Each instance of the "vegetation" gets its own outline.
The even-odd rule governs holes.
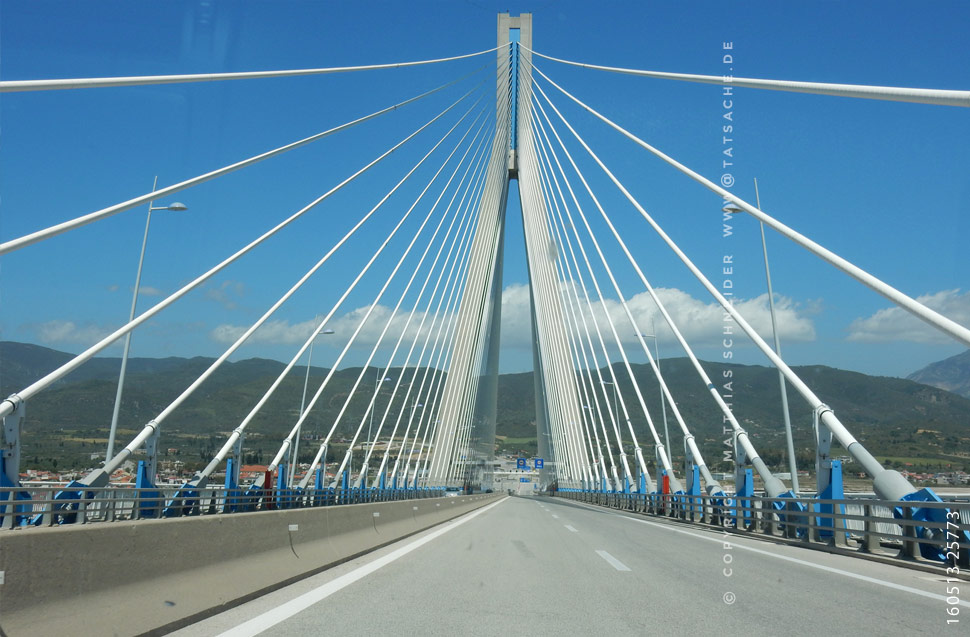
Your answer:
[[[876,377],[820,366],[808,366],[795,369],[870,451],[896,468],[917,471],[970,469],[970,399],[905,379]],[[80,469],[96,465],[105,450],[120,360],[98,357],[29,402],[24,431],[23,468]],[[189,470],[208,461],[285,366],[276,360],[252,359],[226,364],[162,424],[162,453],[179,458]],[[767,367],[703,363],[769,466],[783,467],[785,443],[776,370]],[[130,359],[117,441],[122,446],[184,390],[212,361],[205,358]],[[722,452],[731,435],[723,433],[721,414],[686,359],[666,359],[662,363],[665,378],[712,469],[729,469]],[[532,373],[501,375],[496,427],[498,452],[537,454]],[[303,385],[303,373],[291,373],[246,430],[245,461],[268,462],[297,420]],[[69,359],[70,355],[33,345],[5,342],[0,343],[0,391],[7,395],[21,389]],[[362,369],[352,368],[337,371],[304,425],[300,459],[308,462],[319,447],[316,440],[327,433]],[[800,468],[809,468],[814,462],[812,412],[790,387],[791,418]],[[653,443],[631,382],[617,365],[618,387],[642,447]],[[658,383],[647,365],[632,366],[658,431],[664,435]],[[361,423],[369,397],[367,390],[356,394],[335,433],[335,439],[348,438]],[[682,435],[669,407],[667,414],[675,462],[682,454]],[[390,408],[391,417],[414,408],[413,397],[404,405],[403,390]],[[603,410],[615,400],[611,386],[594,390]],[[377,422],[387,405],[392,383],[383,383],[378,401]],[[324,368],[311,368],[310,397],[328,372]],[[405,370],[403,382],[420,384],[424,370]],[[379,370],[367,369],[363,387],[371,387]],[[396,381],[402,370],[394,369],[387,374]],[[632,442],[624,435],[624,447],[632,453]],[[329,455],[340,457],[344,451],[331,449]]]

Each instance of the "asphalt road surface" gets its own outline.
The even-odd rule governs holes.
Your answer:
[[[546,497],[511,497],[174,633],[181,636],[271,634],[275,636],[338,635],[512,635],[677,634],[878,635],[970,634],[970,582],[948,583],[941,577],[909,569],[719,533]],[[947,586],[960,587],[959,615],[948,615]]]

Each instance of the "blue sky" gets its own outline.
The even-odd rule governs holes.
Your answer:
[[[737,76],[954,89],[970,89],[965,30],[970,14],[967,3],[763,2],[612,3],[598,14],[582,2],[204,2],[12,2],[0,6],[0,76],[3,80],[284,69],[420,60],[494,47],[496,12],[533,12],[535,50],[578,61],[675,72],[722,74],[723,42],[731,42]],[[752,179],[758,177],[764,210],[914,297],[923,297],[960,323],[970,324],[970,270],[964,248],[970,228],[970,122],[964,109],[738,89],[732,110],[735,192],[753,201]],[[418,68],[285,79],[11,94],[0,96],[0,237],[6,240],[147,192],[157,174],[160,186],[173,183],[348,121],[475,70],[494,56]],[[186,213],[155,213],[146,258],[140,306],[143,310],[331,187],[471,88],[478,79],[300,150],[172,196],[190,207]],[[1,338],[79,352],[126,318],[145,216],[144,206],[3,257],[0,263]],[[135,333],[132,356],[217,356],[228,344],[219,336],[249,325],[338,239],[456,121],[456,113],[364,178]],[[775,291],[781,297],[783,349],[792,364],[823,364],[882,375],[903,375],[964,349],[889,309],[889,302],[771,232],[768,237]],[[721,236],[719,199],[551,93],[564,113],[644,205],[715,282],[725,253],[735,256],[734,291],[764,323],[764,279],[757,223],[745,217],[728,240]],[[721,175],[723,109],[720,87],[612,75],[537,61],[538,67],[605,114],[706,176]],[[234,356],[289,359],[299,345],[294,336],[327,310],[440,163],[430,162],[275,318],[276,322]],[[689,332],[702,358],[719,358],[719,314],[704,291],[587,159],[579,161],[652,282],[683,315],[698,317]],[[503,371],[521,371],[531,367],[523,302],[527,277],[515,194],[509,207]],[[338,333],[315,349],[315,362],[332,361],[353,319],[345,313],[369,305],[394,263],[385,257],[338,313]],[[643,289],[611,248],[625,295],[633,297]],[[754,348],[737,345],[736,362],[764,363]],[[679,355],[668,333],[660,331],[663,354]],[[648,323],[652,307],[638,296],[633,303]],[[372,342],[366,340],[347,362],[362,362]]]

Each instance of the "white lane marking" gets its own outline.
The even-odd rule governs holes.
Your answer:
[[[576,533],[574,532],[578,532],[577,529],[570,525],[565,525],[565,528],[570,531]]]
[[[596,550],[595,552],[608,563],[612,566],[618,571],[630,571],[631,569],[626,566],[618,560],[605,550]]]
[[[790,562],[796,563],[808,567],[845,576],[851,578],[902,591],[936,600],[945,602],[947,598],[943,595],[929,592],[903,585],[872,577],[779,554],[738,543],[734,540],[743,537],[730,534],[726,537],[710,537],[660,524],[623,515],[618,516],[622,518],[650,526],[717,543],[730,542],[732,547]],[[959,605],[970,608],[970,601],[960,601]]]
[[[404,556],[416,549],[498,505],[506,500],[504,499],[479,509],[375,560],[343,575],[287,602],[270,611],[257,616],[220,634],[218,637],[252,637],[265,631],[297,614],[357,581]]]
[[[551,516],[555,519],[558,519],[559,517],[559,516],[554,514]]]

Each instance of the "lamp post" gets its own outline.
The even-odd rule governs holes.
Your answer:
[[[126,332],[119,378],[113,410],[105,459],[106,463],[112,459],[125,377],[131,338],[131,331]],[[152,212],[161,210],[176,211],[186,211],[188,207],[178,201],[166,206],[154,207],[150,201],[139,261],[137,269],[133,295],[128,322],[130,323],[135,317],[136,308],[141,276]],[[157,189],[157,175],[153,183],[153,192]]]
[[[295,443],[292,449],[292,454],[290,460],[290,469],[288,475],[288,487],[292,487],[294,479],[295,469],[298,462],[298,451],[302,427],[302,423],[300,423],[296,435]],[[302,418],[304,409],[312,358],[313,346],[317,337],[314,337],[310,344],[303,391],[301,401],[300,413],[297,419]],[[334,330],[329,328],[316,335],[325,334],[334,334]]]
[[[797,496],[800,490],[798,480],[787,394],[786,382],[782,370],[778,370],[784,420],[785,425],[789,467],[793,492]],[[759,220],[767,283],[770,313],[776,355],[781,356],[780,340],[777,328],[772,285],[765,236],[764,223]],[[732,202],[725,205],[722,210],[731,214],[743,213],[743,209]],[[755,178],[754,183],[756,194],[756,204],[759,210],[761,209],[757,180]]]
[[[667,452],[668,463],[672,464],[672,460],[671,447],[669,441],[669,435],[665,396],[662,385],[659,388],[662,407],[664,430],[665,438],[664,440]],[[653,338],[655,342],[655,358],[659,377],[660,365],[659,342],[656,332],[655,325],[651,322],[654,334],[640,334],[641,337],[649,338]],[[660,382],[658,378],[658,384]]]

